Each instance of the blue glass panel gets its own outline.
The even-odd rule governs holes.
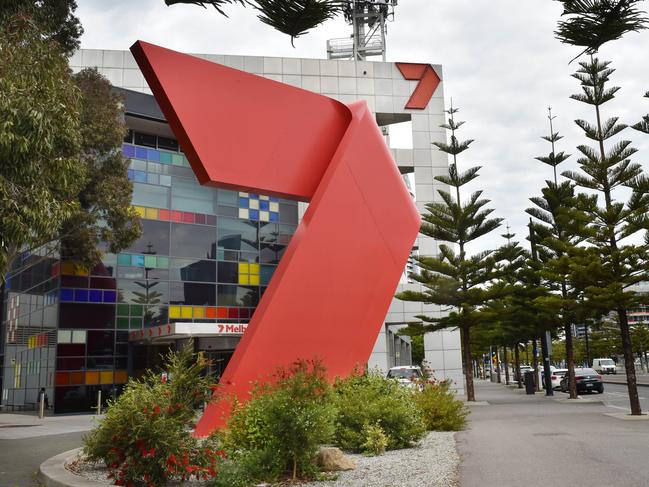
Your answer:
[[[134,180],[137,182],[146,183],[146,172],[140,171],[134,171]]]
[[[122,151],[123,155],[130,158],[135,156],[135,147],[131,145],[125,144],[123,144]]]
[[[249,216],[251,220],[258,221],[259,219],[259,210],[256,210],[253,209],[249,210]]]
[[[69,302],[74,300],[73,289],[68,289],[62,288],[60,294],[60,299],[63,303],[63,301]]]
[[[143,147],[136,147],[135,150],[135,156],[140,159],[146,159],[147,155],[147,149]]]
[[[89,302],[96,303],[101,303],[102,301],[102,291],[100,290],[90,290],[89,293]]]
[[[115,303],[116,301],[116,291],[110,290],[104,290],[103,293],[103,301],[106,303]]]
[[[269,201],[264,200],[260,200],[259,204],[260,208],[260,210],[268,210],[269,208]]]
[[[75,289],[74,292],[74,297],[75,301],[82,302],[87,302],[88,300],[88,290],[86,289]]]
[[[147,176],[147,183],[150,184],[158,185],[159,183],[159,175],[154,173],[148,173]]]
[[[252,199],[259,199],[259,195],[250,193],[249,196]]]
[[[154,149],[147,149],[147,159],[151,161],[160,161],[160,153],[158,150]]]
[[[269,200],[273,202],[278,202],[279,200],[279,198],[271,196],[270,195]]]
[[[278,216],[278,212],[270,212],[269,219],[272,222],[276,222],[279,220]]]
[[[239,200],[239,207],[242,208],[249,208],[249,202],[248,198],[242,197],[240,197]]]
[[[144,267],[144,256],[142,255],[132,255],[131,258],[131,262],[133,266],[140,267]]]
[[[134,180],[135,176],[134,170],[130,169],[127,171],[128,175],[128,179],[130,180]]]

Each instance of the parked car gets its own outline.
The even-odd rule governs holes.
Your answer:
[[[533,372],[533,368],[531,366],[527,365],[521,365],[519,366],[520,374],[520,379],[523,383],[525,377],[525,373],[528,372]]]
[[[560,383],[562,378],[567,374],[568,370],[569,369],[555,369],[552,373],[551,377],[552,383],[552,387],[555,391],[556,390],[560,389]]]
[[[602,378],[596,371],[591,368],[575,368],[575,377],[577,389],[578,392],[591,392],[596,391],[601,394],[604,390]],[[560,382],[560,390],[563,392],[568,392],[569,388],[568,381],[568,374],[566,373]]]
[[[592,369],[601,374],[616,374],[616,365],[614,361],[610,358],[598,358],[594,359],[593,358]]]
[[[390,368],[386,377],[395,379],[402,385],[408,387],[415,387],[415,380],[422,378],[422,372],[420,367],[416,366],[399,366]]]

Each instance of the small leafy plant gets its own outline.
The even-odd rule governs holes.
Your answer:
[[[449,380],[438,382],[431,380],[423,384],[423,388],[418,393],[413,396],[416,404],[421,414],[426,430],[431,431],[458,431],[463,429],[466,424],[466,419],[469,412],[462,402],[456,399],[450,389],[451,382]]]
[[[224,454],[216,437],[199,440],[191,435],[198,406],[210,400],[212,392],[210,380],[200,374],[207,363],[203,360],[194,356],[192,344],[177,352],[170,352],[164,359],[164,368],[168,373],[169,381],[161,381],[161,374],[150,371],[140,380],[131,379],[125,389],[116,401],[110,403],[107,412],[97,428],[84,438],[84,451],[89,461],[105,462],[116,485],[144,485],[151,487],[166,485],[168,480],[207,479],[215,477],[217,473],[217,465]]]
[[[379,424],[373,425],[364,425],[363,432],[365,437],[365,441],[362,446],[363,451],[366,455],[375,456],[383,454],[385,451],[388,443],[388,439],[383,430]]]

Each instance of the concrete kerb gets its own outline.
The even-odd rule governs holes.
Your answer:
[[[50,458],[40,465],[38,475],[38,480],[46,487],[95,487],[106,486],[106,484],[89,480],[74,474],[65,468],[65,464],[74,460],[82,449],[82,448],[73,449]]]
[[[569,399],[559,398],[553,399],[557,402],[563,404],[571,404],[575,405],[580,404],[589,404],[604,405],[604,401],[600,399],[583,398],[579,396],[577,399]]]
[[[602,413],[603,415],[611,417],[619,420],[630,421],[649,421],[649,414],[636,415],[632,415],[628,413]]]
[[[467,406],[487,406],[491,404],[487,401],[474,401],[468,402],[470,401],[464,401],[464,404]]]

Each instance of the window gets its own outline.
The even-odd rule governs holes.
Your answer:
[[[87,344],[87,355],[92,355],[96,356],[105,355],[113,355],[114,345],[114,331],[94,331],[88,331]]]
[[[235,284],[238,283],[238,263],[234,262],[218,262],[218,281],[222,283],[231,283]]]
[[[60,328],[73,328],[77,329],[82,328],[114,328],[115,322],[115,305],[94,304],[60,303],[60,311],[59,324]]]
[[[178,143],[176,140],[160,136],[158,136],[158,148],[177,152],[178,150]]]
[[[259,243],[258,234],[258,223],[246,220],[242,220],[226,218],[220,218],[217,223],[218,235],[218,247],[235,250],[257,251]]]
[[[261,222],[260,225],[259,238],[260,242],[267,243],[274,243],[278,241],[279,232],[277,223],[273,223]]]
[[[259,298],[258,288],[252,287],[221,285],[218,286],[218,306],[234,306],[253,307],[257,306]]]
[[[270,244],[262,244],[260,254],[260,262],[268,264],[278,264],[284,252],[286,247],[282,245]]]
[[[280,223],[298,224],[298,216],[297,205],[293,203],[280,203],[279,207],[280,219]]]
[[[142,234],[136,242],[128,249],[125,252],[131,253],[168,255],[169,253],[170,231],[170,227],[169,223],[156,221],[142,220]]]
[[[156,135],[145,134],[138,132],[134,132],[134,144],[149,147],[156,148]]]
[[[170,259],[170,266],[171,280],[186,281],[216,282],[216,266],[214,261],[206,260],[184,259],[179,259]]]
[[[123,303],[128,303],[142,305],[156,305],[168,302],[168,283],[157,280],[148,280],[144,279],[138,280],[130,280],[120,279],[118,282],[118,302]]]
[[[200,213],[216,214],[216,192],[214,189],[200,185],[192,179],[173,177],[171,189],[172,201],[172,208],[178,210],[195,212]]]
[[[164,208],[169,208],[169,190],[167,187],[148,184],[142,184],[138,182],[133,182],[133,192],[132,205],[139,205],[147,207]]]
[[[216,306],[216,286],[213,284],[204,284],[185,282],[170,282],[170,303],[177,305]]]
[[[218,192],[218,202],[220,205],[233,206],[237,206],[239,201],[238,197],[238,193],[234,191],[219,189]]]
[[[200,259],[214,259],[216,250],[216,237],[214,228],[196,225],[182,224],[171,224],[171,255],[181,257],[192,257]]]

